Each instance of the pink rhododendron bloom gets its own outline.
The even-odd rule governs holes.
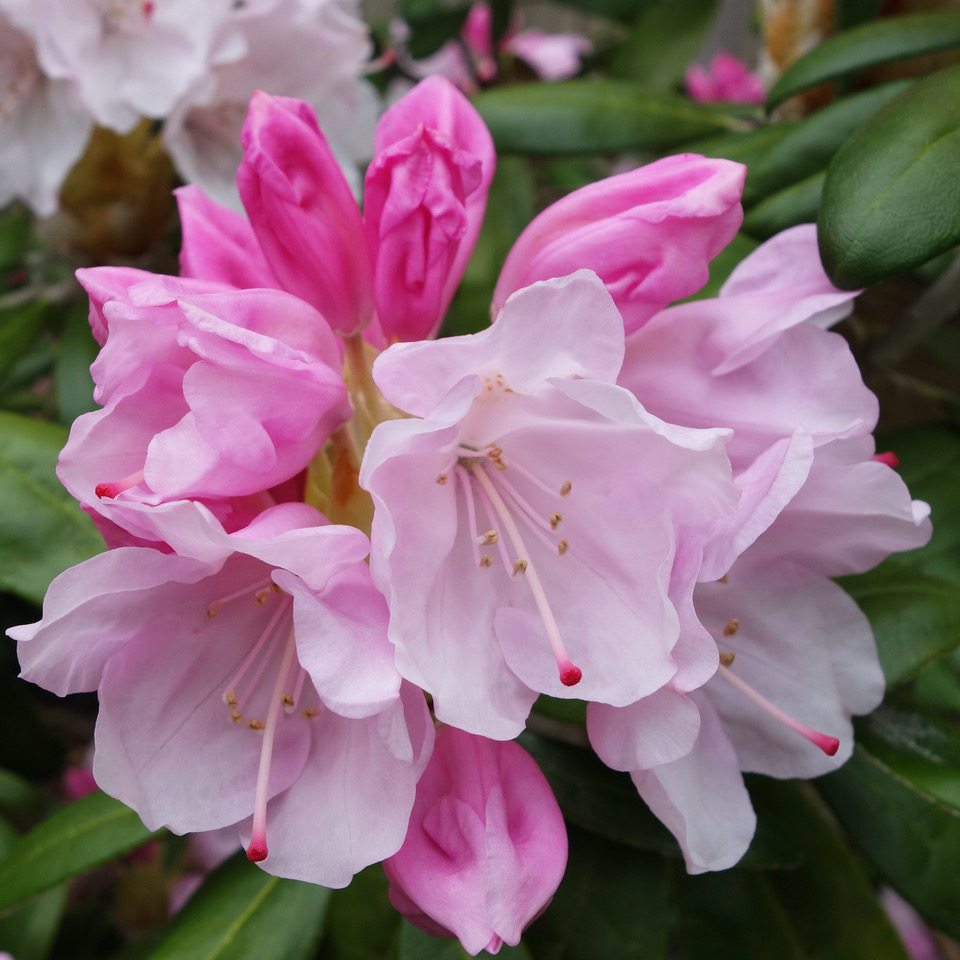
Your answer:
[[[592,51],[592,44],[585,36],[574,33],[549,34],[537,29],[527,29],[506,37],[503,46],[508,51],[531,67],[543,81],[558,81],[574,76],[580,69],[582,57]]]
[[[48,77],[71,82],[96,123],[121,133],[129,132],[142,117],[164,118],[183,94],[206,72],[212,62],[231,59],[243,53],[240,36],[220,37],[220,28],[232,6],[232,0],[209,0],[201,4],[189,0],[4,0],[4,6],[15,24],[35,39],[39,63]]]
[[[694,293],[709,279],[708,262],[731,240],[742,222],[740,199],[746,169],[740,164],[689,154],[669,157],[627,173],[613,176],[573,192],[539,214],[522,233],[505,260],[493,297],[494,316],[513,292],[536,281],[564,276],[580,268],[590,268],[603,280],[623,316],[628,335],[670,302]]]
[[[567,839],[563,819],[549,785],[533,759],[517,743],[492,741],[441,725],[431,759],[418,786],[408,834],[399,852],[384,862],[392,904],[412,922],[433,935],[457,936],[467,952],[475,956],[482,950],[496,954],[503,943],[518,945],[523,929],[546,907],[562,878],[567,858]]]
[[[13,26],[3,14],[0,3],[0,146],[0,209],[16,198],[23,199],[37,215],[46,216],[55,212],[60,187],[70,169],[82,153],[93,127],[93,121],[79,106],[68,82],[49,78],[41,70],[31,38]]]
[[[377,111],[377,95],[361,75],[371,52],[368,29],[358,16],[357,0],[271,0],[233,10],[221,27],[222,33],[239,32],[247,48],[243,56],[208,71],[177,104],[164,125],[163,141],[183,178],[198,185],[217,202],[239,210],[236,175],[242,156],[240,133],[251,96],[258,89],[302,99],[314,108],[323,131],[346,176],[358,190],[360,183],[355,161],[370,159]]]
[[[759,76],[749,70],[745,63],[727,52],[721,51],[714,56],[706,70],[698,64],[692,64],[687,68],[685,79],[687,91],[693,100],[704,102],[726,102],[750,104],[762,104],[766,98],[766,92]]]
[[[463,96],[445,81],[435,78],[424,82],[383,115],[376,131],[376,154],[366,175],[366,210],[363,218],[309,107],[297,101],[256,94],[244,130],[244,159],[237,177],[249,224],[203,200],[197,192],[182,191],[179,198],[184,225],[183,269],[187,275],[245,286],[265,282],[265,272],[275,277],[276,284],[313,304],[340,335],[351,335],[373,323],[372,340],[417,339],[435,334],[472,250],[481,224],[494,162],[492,141],[479,117]],[[249,254],[259,248],[263,256]]]
[[[100,410],[78,417],[61,457],[59,471],[63,483],[84,504],[116,521],[118,501],[154,504],[188,497],[203,499],[232,527],[240,526],[255,513],[274,502],[261,494],[304,469],[329,434],[351,414],[341,375],[339,346],[318,312],[304,302],[274,289],[238,291],[220,285],[154,275],[127,269],[99,268],[78,273],[91,296],[92,326],[104,345],[92,369]],[[152,539],[148,530],[127,525],[131,532]],[[257,497],[244,508],[237,498]],[[121,508],[129,523],[138,522]]]
[[[390,630],[402,674],[433,694],[438,718],[471,732],[504,740],[517,735],[538,692],[626,705],[671,682],[701,684],[716,668],[716,653],[709,635],[678,651],[679,618],[668,594],[670,569],[680,533],[692,543],[734,509],[739,494],[729,478],[723,431],[690,431],[653,418],[615,383],[622,360],[622,317],[596,277],[585,271],[561,280],[537,284],[512,296],[491,328],[477,335],[391,347],[374,363],[374,378],[388,402],[416,418],[380,423],[367,446],[359,483],[374,496],[371,570],[390,607]]]
[[[212,830],[236,823],[249,855],[275,874],[343,887],[357,870],[398,850],[404,837],[418,775],[429,754],[433,731],[422,696],[411,688],[402,693],[386,631],[386,609],[363,561],[369,545],[357,529],[325,525],[322,517],[306,504],[286,504],[264,511],[250,526],[229,536],[202,507],[183,501],[153,508],[163,514],[176,554],[136,546],[113,549],[65,572],[49,588],[42,622],[10,631],[19,642],[23,676],[59,694],[97,689],[100,702],[93,773],[102,789],[134,808],[151,830],[163,825],[178,833]]]
[[[706,547],[694,596],[696,616],[716,638],[720,660],[717,676],[698,692],[666,690],[623,709],[591,704],[587,719],[592,743],[608,765],[630,771],[644,799],[678,837],[691,872],[727,868],[743,856],[756,822],[739,771],[746,770],[778,777],[815,776],[836,768],[851,755],[853,736],[850,716],[869,712],[881,701],[884,685],[869,624],[855,603],[829,578],[870,569],[892,552],[920,547],[930,535],[926,504],[912,502],[904,485],[886,463],[875,461],[871,433],[877,417],[876,399],[864,386],[845,340],[823,329],[848,310],[853,294],[833,288],[820,266],[814,227],[803,226],[775,237],[739,265],[716,298],[668,308],[630,337],[620,380],[652,410],[686,426],[735,428],[727,449],[745,495],[765,474],[772,479],[766,497],[730,542]]]

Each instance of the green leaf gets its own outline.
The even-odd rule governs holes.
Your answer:
[[[836,34],[826,39],[788,67],[770,90],[767,100],[768,109],[807,89],[871,66],[908,57],[936,52],[960,44],[960,11],[942,11],[899,17],[891,17],[867,23]]]
[[[94,385],[90,372],[90,367],[97,355],[99,347],[91,332],[88,320],[88,305],[84,303],[72,305],[64,319],[55,369],[56,395],[60,421],[69,426],[76,417],[98,407],[93,398]]]
[[[174,919],[164,940],[149,956],[151,960],[305,960],[313,955],[322,932],[330,890],[316,885],[272,876],[247,861],[242,851],[219,867],[203,884]]]
[[[132,849],[156,835],[145,828],[136,813],[116,800],[97,790],[54,814],[18,840],[0,866],[0,911]]]
[[[490,129],[499,152],[541,154],[564,153],[593,153],[643,149],[657,150],[666,149],[689,140],[726,130],[744,129],[744,122],[721,111],[698,105],[684,97],[658,93],[642,86],[622,81],[587,79],[548,84],[534,83],[503,87],[481,93],[472,102]]]
[[[956,805],[960,790],[960,731],[920,713],[889,704],[872,716],[858,723],[858,743],[853,757],[842,769],[817,781],[821,790],[850,836],[884,879],[920,911],[929,922],[951,936],[960,936],[960,810]]]
[[[423,932],[408,922],[403,920],[400,930],[398,960],[468,960],[469,956],[456,939],[435,937]],[[531,955],[522,942],[516,946],[502,945],[497,956],[506,960],[532,960]]]
[[[39,300],[32,300],[23,304],[0,311],[0,378],[4,377],[14,365],[17,360],[33,345],[43,330],[48,311],[48,304]]]
[[[40,793],[28,780],[8,770],[0,769],[0,810],[7,812],[20,812],[31,808],[35,811],[42,802]]]
[[[697,55],[716,15],[717,0],[688,0],[681,4],[666,0],[659,0],[646,8],[635,21],[630,33],[614,54],[609,70],[611,76],[640,82],[656,90],[666,91],[672,89],[682,81],[686,67]]]
[[[322,953],[324,960],[391,960],[401,919],[388,900],[386,878],[380,864],[375,864],[358,873],[347,888],[332,891],[328,911]]]
[[[960,243],[960,193],[956,171],[960,168],[960,67],[954,67],[918,81],[867,120],[840,149],[828,168],[818,224],[822,259],[834,284],[852,290],[916,267]],[[953,14],[960,29],[960,13]]]
[[[876,639],[881,664],[889,688],[912,678],[929,663],[953,650],[960,642],[960,591],[955,583],[904,566],[893,559],[864,574],[842,578],[838,581],[868,617]]]
[[[786,127],[786,134],[780,138],[751,166],[743,198],[744,206],[751,206],[762,198],[824,170],[838,149],[860,124],[909,86],[909,80],[880,86],[840,100],[814,113],[804,120]]]
[[[746,871],[681,878],[680,889],[682,907],[681,934],[688,960],[750,960],[776,956],[788,960],[907,960],[906,952],[877,899],[863,866],[833,825],[808,786],[755,777],[752,784],[753,796],[791,825],[795,838],[806,854],[799,868],[766,873]]]
[[[631,23],[635,20],[639,13],[650,6],[653,0],[559,0],[565,5],[580,9],[593,16],[604,17],[626,23]]]
[[[565,875],[553,900],[543,915],[531,925],[525,936],[536,960],[594,960],[599,957],[621,960],[655,960],[666,957],[668,879],[666,863],[661,857],[632,850],[573,827],[569,831],[569,857]]]
[[[742,228],[744,232],[764,240],[790,227],[803,223],[810,223],[816,220],[826,173],[822,171],[767,197],[749,210],[744,219]]]
[[[68,884],[61,884],[46,891],[0,918],[0,950],[7,952],[17,960],[46,960],[53,946],[67,900]]]
[[[745,132],[725,133],[689,144],[690,151],[709,157],[724,158],[748,165],[748,184],[749,182],[749,170],[758,164],[781,141],[800,125],[796,123],[786,122],[777,124],[764,125]]]
[[[31,219],[26,210],[20,207],[14,207],[6,212],[0,219],[0,271],[7,271],[14,267],[22,261],[31,240]]]
[[[4,520],[0,528],[0,586],[39,604],[50,581],[66,568],[88,558],[103,549],[103,542],[93,523],[61,486],[55,474],[57,456],[66,439],[66,430],[60,426],[0,411],[0,507]]]
[[[914,696],[922,702],[960,715],[960,656],[956,651],[949,656],[932,663],[918,675],[912,688]]]

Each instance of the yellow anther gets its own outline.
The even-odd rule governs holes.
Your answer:
[[[240,712],[236,710],[232,710],[230,714],[230,719],[233,723],[238,724],[242,722],[242,716]]]
[[[284,693],[281,697],[281,704],[285,707],[293,707],[295,702],[295,701],[292,695],[288,693]]]
[[[480,568],[489,568],[493,563],[493,558],[488,554],[483,554],[480,559],[479,564]]]
[[[235,691],[231,690],[226,693],[225,698],[225,702],[230,708],[235,710],[238,706],[238,700]]]
[[[558,549],[558,554],[562,556],[567,552],[569,548],[569,542],[565,539],[561,539],[557,545]]]
[[[733,664],[736,655],[732,652],[720,652],[719,659],[720,664],[725,667],[729,667]]]
[[[265,728],[265,724],[263,721],[256,719],[252,719],[247,721],[247,725],[249,729],[257,731],[261,731]]]
[[[321,709],[317,708],[306,708],[302,711],[301,716],[306,719],[310,719],[317,716],[321,713]]]
[[[436,479],[436,483],[440,485],[445,485],[448,481],[448,475],[445,473],[439,473]]]
[[[526,571],[528,564],[527,560],[520,558],[515,561],[512,575],[515,576],[522,574]]]
[[[489,545],[496,544],[499,540],[499,533],[495,530],[491,529],[482,535],[481,542],[484,545]]]

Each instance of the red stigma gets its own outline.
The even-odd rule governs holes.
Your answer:
[[[840,742],[837,738],[829,737],[824,737],[822,742],[817,744],[826,755],[830,756],[834,756],[837,752],[839,748]]]
[[[259,862],[264,860],[268,855],[268,851],[265,843],[251,842],[246,852],[247,859],[252,862]]]
[[[143,13],[146,18],[150,18],[154,11],[154,3],[148,0],[142,4]]]
[[[99,500],[105,497],[111,499],[115,497],[118,491],[115,489],[115,485],[111,483],[101,483],[96,485],[95,490],[95,494]]]
[[[577,666],[571,665],[563,669],[560,674],[560,681],[566,686],[573,686],[579,683],[582,678],[582,671]]]
[[[874,455],[871,459],[876,462],[882,463],[892,468],[898,468],[900,460],[894,452],[882,452]]]

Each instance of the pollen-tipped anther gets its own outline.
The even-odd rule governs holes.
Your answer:
[[[570,481],[564,481],[561,485],[559,492],[561,496],[567,496],[570,492],[572,488],[572,485]]]
[[[516,577],[525,573],[528,567],[528,561],[519,557],[514,563],[512,576]]]
[[[731,618],[724,627],[722,632],[724,637],[729,637],[733,636],[738,632],[739,626],[739,618]]]
[[[562,521],[562,514],[558,511],[553,513],[552,513],[549,519],[551,529],[556,531]]]

